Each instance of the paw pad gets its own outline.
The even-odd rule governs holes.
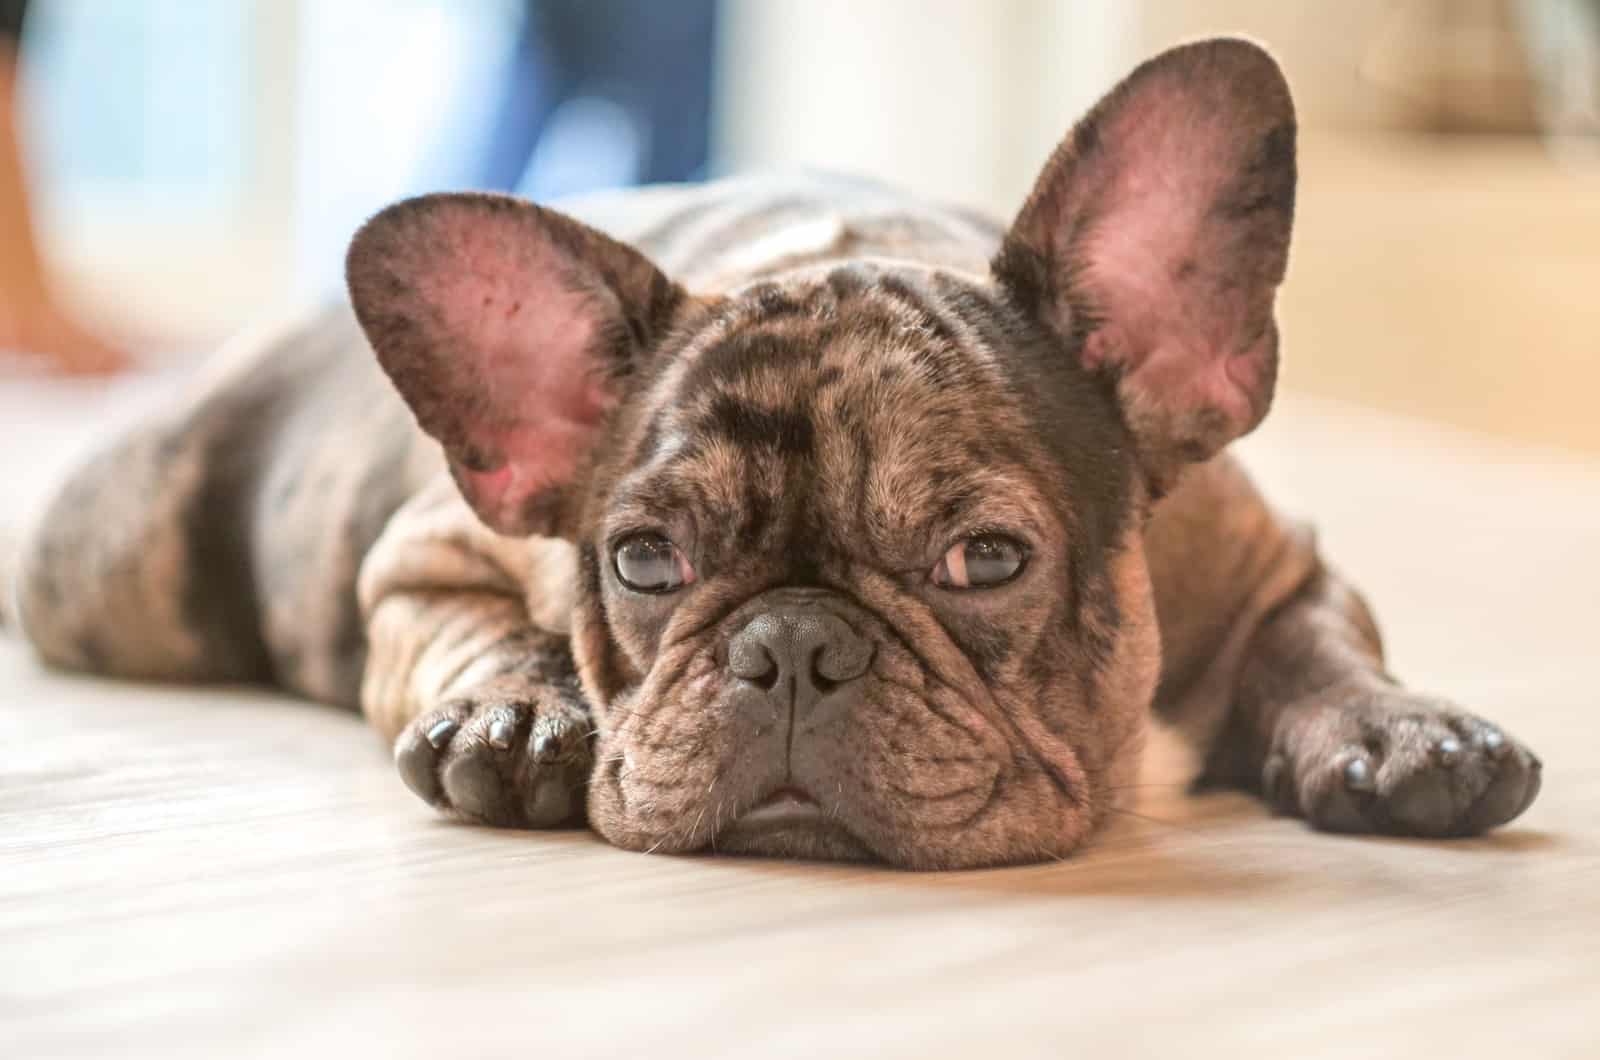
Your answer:
[[[1534,801],[1542,781],[1540,760],[1497,728],[1473,717],[1402,693],[1381,700],[1339,704],[1313,703],[1284,714],[1275,746],[1263,769],[1263,793],[1274,804],[1328,830],[1434,837],[1475,835],[1514,819]]]
[[[471,820],[503,826],[550,827],[582,821],[589,760],[587,712],[572,694],[540,685],[507,687],[502,681],[459,699],[435,712],[416,718],[395,743],[396,766],[407,786],[426,802]]]

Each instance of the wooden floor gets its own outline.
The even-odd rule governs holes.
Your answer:
[[[40,672],[15,642],[0,643],[0,1057],[163,1057],[973,1056],[1600,1057],[1600,463],[1480,441],[1307,399],[1286,399],[1250,452],[1285,505],[1316,514],[1326,543],[1376,599],[1398,671],[1501,720],[1545,758],[1544,795],[1516,826],[1485,840],[1432,843],[1320,837],[1237,796],[1182,797],[1172,755],[1158,747],[1140,811],[1070,863],[983,873],[913,875],[869,868],[624,854],[587,835],[496,832],[440,822],[402,789],[379,745],[355,718],[260,692],[125,686]],[[7,463],[25,453],[14,502],[80,439],[51,417],[71,402],[14,397],[7,422],[32,416],[36,430],[11,436]]]

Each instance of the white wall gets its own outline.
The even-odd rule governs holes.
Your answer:
[[[725,170],[808,164],[875,175],[916,190],[1007,214],[1015,208],[1047,154],[1079,114],[1137,62],[1172,44],[1204,36],[1241,33],[1269,45],[1289,72],[1303,122],[1315,126],[1371,126],[1392,119],[1398,99],[1377,68],[1394,58],[1421,12],[1386,0],[1214,0],[1205,3],[1147,0],[725,0],[720,69],[718,159]]]
[[[942,198],[1006,213],[1014,209],[1044,159],[1074,118],[1117,73],[1126,49],[1129,5],[1110,0],[1069,4],[1024,0],[726,0],[722,30],[717,154],[721,167],[728,170],[805,165],[872,175]]]

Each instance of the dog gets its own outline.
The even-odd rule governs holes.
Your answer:
[[[1277,64],[1255,44],[1222,38],[1174,48],[1136,68],[1067,134],[1009,227],[865,183],[811,176],[614,192],[555,209],[482,193],[429,194],[384,208],[355,235],[347,256],[349,303],[252,342],[167,416],[144,423],[66,480],[16,561],[11,619],[49,664],[134,679],[274,682],[305,697],[360,708],[388,742],[405,785],[433,806],[471,822],[533,829],[583,823],[623,849],[873,860],[927,870],[1060,859],[1086,842],[1131,786],[1149,718],[1172,722],[1195,744],[1208,783],[1238,786],[1324,830],[1438,837],[1477,834],[1516,818],[1540,790],[1541,762],[1501,728],[1388,677],[1369,608],[1320,558],[1310,532],[1272,511],[1226,447],[1260,423],[1273,397],[1278,351],[1273,299],[1286,270],[1296,186],[1296,119]]]

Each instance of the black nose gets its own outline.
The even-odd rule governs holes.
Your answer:
[[[765,611],[754,618],[729,640],[728,668],[734,676],[767,693],[769,698],[801,715],[832,694],[857,681],[866,673],[873,656],[873,645],[837,616],[813,606],[798,605]]]

